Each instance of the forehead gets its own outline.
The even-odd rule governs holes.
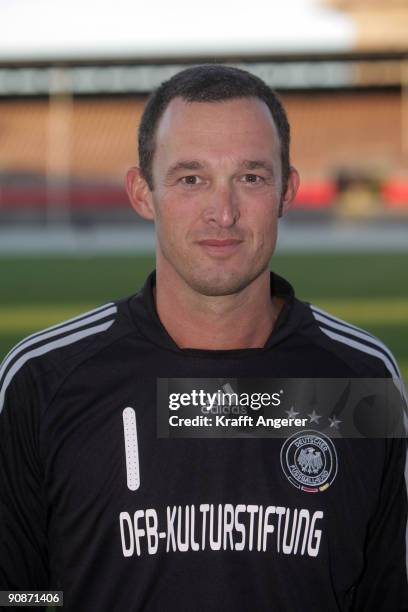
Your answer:
[[[247,149],[249,153],[260,153],[272,155],[280,150],[278,133],[269,108],[263,101],[255,97],[212,102],[188,102],[178,96],[170,102],[159,121],[155,136],[156,152],[169,152],[182,148],[188,153],[190,149],[192,154],[197,147],[205,151],[208,147],[211,151],[223,151],[227,154],[238,147]]]

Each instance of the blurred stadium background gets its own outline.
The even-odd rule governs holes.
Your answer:
[[[407,381],[408,377],[408,7],[405,0],[291,0],[281,4],[259,0],[249,6],[238,0],[232,15],[230,6],[211,0],[199,17],[185,0],[167,5],[159,1],[143,7],[143,14],[128,0],[106,3],[92,0],[64,2],[16,0],[0,3],[0,16],[3,33],[0,42],[0,358],[23,336],[100,304],[136,291],[153,265],[154,236],[151,226],[135,216],[128,203],[123,180],[126,169],[137,161],[136,136],[138,120],[151,89],[186,65],[215,61],[243,67],[262,77],[282,95],[292,127],[292,161],[301,173],[302,185],[293,210],[281,223],[279,247],[271,267],[291,279],[298,295],[378,335],[395,353]]]

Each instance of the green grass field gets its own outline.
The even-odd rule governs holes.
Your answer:
[[[45,257],[17,258],[7,257],[0,259],[1,294],[0,299],[0,359],[19,340],[30,333],[66,319],[110,300],[128,295],[138,290],[155,263],[151,257],[112,257]],[[297,253],[277,256],[272,259],[272,268],[292,282],[298,296],[315,304],[346,320],[364,328],[378,336],[387,344],[397,358],[405,380],[408,380],[408,295],[407,268],[408,254],[327,254]]]

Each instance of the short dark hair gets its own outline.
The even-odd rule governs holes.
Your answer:
[[[272,89],[260,78],[244,70],[219,64],[203,64],[182,70],[160,85],[151,95],[147,102],[142,115],[139,127],[138,141],[140,170],[150,189],[153,190],[152,164],[155,147],[155,134],[159,120],[172,99],[179,97],[188,102],[212,102],[233,99],[255,97],[265,102],[269,109],[277,129],[280,141],[282,172],[282,188],[286,187],[290,166],[289,152],[290,140],[290,128],[285,110],[276,92]]]

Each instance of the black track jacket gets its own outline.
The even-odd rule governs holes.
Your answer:
[[[329,489],[313,494],[292,485],[281,466],[280,453],[284,439],[250,438],[224,439],[162,439],[156,433],[156,379],[161,377],[190,378],[290,377],[321,378],[357,377],[370,378],[398,377],[395,361],[386,347],[373,336],[297,299],[289,282],[271,272],[271,292],[285,298],[285,304],[264,348],[232,350],[179,349],[156,316],[152,289],[156,278],[153,271],[140,292],[33,335],[16,345],[3,362],[0,374],[0,590],[64,590],[64,611],[81,612],[244,612],[400,612],[408,609],[405,546],[407,499],[404,472],[407,442],[403,439],[334,439],[337,458],[337,474]]]

